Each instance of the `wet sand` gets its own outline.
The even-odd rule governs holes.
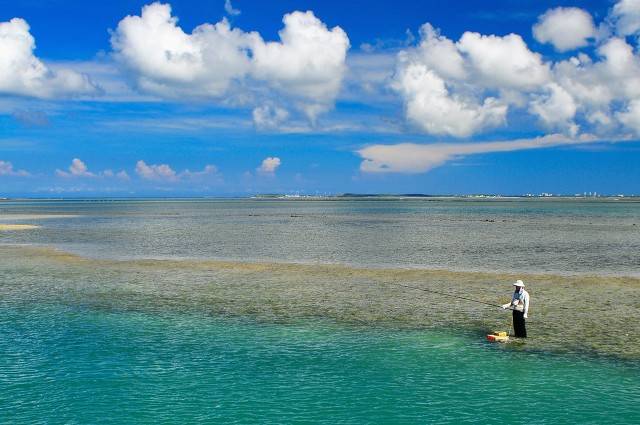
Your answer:
[[[640,359],[640,279],[634,277],[525,275],[404,269],[371,269],[334,265],[314,265],[177,260],[141,260],[125,261],[89,259],[50,248],[0,246],[0,293],[5,301],[29,306],[33,303],[63,303],[84,308],[124,311],[138,310],[161,313],[174,311],[213,315],[246,317],[254,320],[274,322],[292,322],[303,319],[320,318],[351,326],[427,329],[439,329],[468,335],[470,343],[483,343],[484,335],[491,330],[507,330],[511,315],[499,308],[443,295],[408,288],[404,285],[456,295],[498,305],[510,300],[513,280],[523,279],[532,298],[527,326],[530,336],[524,344],[506,344],[505,349],[584,354],[634,360]]]

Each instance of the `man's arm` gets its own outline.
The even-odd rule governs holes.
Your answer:
[[[524,298],[524,318],[527,318],[528,316],[529,300],[529,296],[527,292]]]

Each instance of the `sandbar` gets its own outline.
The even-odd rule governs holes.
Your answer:
[[[17,224],[0,224],[0,231],[6,231],[23,230],[27,230],[39,228],[40,226],[35,225]]]

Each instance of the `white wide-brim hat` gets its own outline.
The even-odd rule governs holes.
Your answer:
[[[525,287],[525,285],[522,280],[517,280],[514,284],[513,282],[513,286],[520,287]]]

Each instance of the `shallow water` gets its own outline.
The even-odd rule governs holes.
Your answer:
[[[640,304],[637,253],[624,250],[639,244],[635,227],[639,205],[520,203],[431,203],[388,201],[292,202],[236,201],[126,202],[17,202],[0,205],[0,222],[38,224],[40,229],[0,234],[0,418],[16,423],[161,422],[284,423],[467,423],[639,423],[637,403],[640,398]],[[511,280],[523,277],[533,298],[527,327],[531,336],[525,343],[489,344],[483,340],[487,331],[508,328],[509,314],[497,308],[420,290],[435,290],[497,304],[508,301]],[[533,264],[548,264],[541,274],[517,268],[522,254],[506,248],[518,222],[525,241],[535,236],[537,243],[523,245]],[[575,257],[554,255],[553,232],[574,242]],[[436,248],[446,235],[442,225],[465,216],[460,228],[449,227],[448,256]],[[412,243],[423,250],[424,264],[415,253],[402,254]],[[439,257],[447,260],[435,270],[429,268]],[[486,216],[512,221],[483,222]],[[486,250],[486,265],[476,261]],[[537,223],[539,236],[528,224]]]
[[[101,258],[189,258],[276,262],[335,263],[371,267],[412,267],[466,271],[491,271],[565,274],[640,275],[640,202],[629,201],[549,200],[377,200],[302,201],[242,200],[111,201],[57,201],[0,202],[0,221],[17,222],[15,216],[78,215],[62,219],[24,218],[24,224],[47,224],[37,231],[0,235],[0,242],[33,243],[51,245],[86,256]]]
[[[39,306],[26,315],[24,310],[10,311],[0,323],[4,336],[1,342],[0,406],[11,415],[12,423],[54,422],[59,423],[203,422],[230,423],[515,423],[637,423],[640,417],[636,404],[639,394],[636,366],[601,361],[508,352],[447,333],[344,327],[321,321],[282,325],[187,314],[154,314],[138,312],[107,312],[90,309]],[[14,332],[17,322],[21,332]],[[514,407],[516,397],[520,407]]]

